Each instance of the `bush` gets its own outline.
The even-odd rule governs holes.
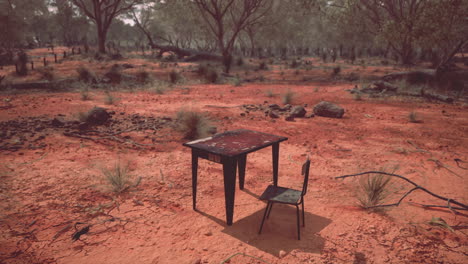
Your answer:
[[[117,193],[122,193],[130,188],[138,186],[141,181],[141,176],[132,184],[132,176],[130,175],[128,165],[123,165],[118,162],[110,169],[104,168],[100,169],[104,175],[106,181],[110,184],[113,191]]]
[[[81,100],[86,101],[86,100],[90,100],[91,98],[90,94],[89,93],[88,89],[82,89],[80,92],[81,96]]]
[[[150,75],[147,71],[143,70],[141,70],[136,73],[136,78],[137,82],[142,83],[140,84],[145,84],[149,82],[150,80]]]
[[[237,87],[242,86],[242,81],[241,79],[237,74],[235,78],[234,77],[233,85]]]
[[[207,73],[209,68],[208,67],[207,65],[202,64],[198,66],[197,71],[196,71],[199,76],[206,76],[206,72]]]
[[[359,73],[358,75],[356,72],[352,72],[347,76],[346,76],[345,80],[353,82],[354,81],[356,81],[360,79]]]
[[[78,80],[88,83],[97,83],[97,78],[95,74],[85,66],[81,66],[76,70],[78,74]]]
[[[300,66],[300,64],[297,60],[293,60],[291,64],[291,68],[296,68]]]
[[[341,71],[341,67],[339,66],[337,66],[333,68],[332,73],[332,77],[336,77]]]
[[[41,75],[42,79],[45,79],[50,82],[54,80],[55,79],[54,68],[52,67],[43,67],[45,68],[38,69],[38,71]]]
[[[422,123],[422,119],[419,116],[415,111],[411,111],[408,116],[409,122],[414,123]]]
[[[122,79],[122,75],[120,66],[118,64],[114,64],[111,68],[104,76],[107,77],[112,84],[117,84],[121,83]]]
[[[258,69],[261,70],[268,70],[268,66],[267,66],[266,62],[261,62],[259,65]]]
[[[184,138],[189,140],[201,138],[206,137],[213,133],[214,128],[209,120],[206,116],[201,113],[197,112],[184,110],[180,110],[177,114],[178,125],[178,129],[184,134]]]
[[[292,90],[288,89],[288,91],[283,95],[282,100],[283,104],[292,104],[295,94]]]
[[[273,90],[270,89],[265,92],[267,97],[271,97],[269,98],[274,97],[275,97],[275,95],[273,91]]]
[[[358,197],[357,197],[361,207],[366,208],[382,204],[390,194],[389,187],[390,187],[391,177],[380,174],[375,175],[371,174],[366,177],[361,177],[359,183],[359,188]]]
[[[205,77],[208,82],[213,83],[217,83],[219,79],[219,74],[216,70],[212,69],[209,69],[206,74]]]
[[[170,83],[175,84],[181,80],[182,78],[181,74],[178,72],[174,70],[172,70],[169,74],[169,79]]]
[[[236,62],[236,65],[239,66],[243,66],[244,65],[244,61],[242,57],[239,57]]]
[[[104,103],[107,105],[111,105],[115,104],[118,100],[117,98],[112,95],[109,91],[107,91],[105,92],[105,96]]]

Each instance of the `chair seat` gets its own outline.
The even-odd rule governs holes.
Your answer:
[[[261,196],[260,195],[260,200],[266,200],[280,203],[293,204],[299,204],[301,198],[301,194],[302,192],[297,190],[271,185],[270,184]]]

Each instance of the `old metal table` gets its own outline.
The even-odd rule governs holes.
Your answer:
[[[286,137],[279,136],[243,129],[239,129],[218,134],[214,136],[182,144],[192,149],[192,185],[193,209],[196,210],[197,178],[198,162],[198,158],[206,159],[223,165],[224,186],[225,192],[226,218],[228,225],[232,225],[235,193],[236,173],[237,166],[239,170],[239,186],[241,190],[244,188],[245,170],[246,166],[247,154],[272,145],[273,181],[276,187],[278,180],[278,171],[279,143],[286,140]]]

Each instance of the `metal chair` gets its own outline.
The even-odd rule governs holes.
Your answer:
[[[274,203],[281,203],[286,204],[295,205],[297,210],[297,224],[298,240],[300,240],[300,226],[299,205],[302,205],[302,218],[303,226],[305,226],[304,205],[304,196],[307,192],[307,188],[309,175],[310,161],[308,157],[306,161],[302,167],[302,174],[304,177],[304,181],[302,191],[271,185],[268,186],[259,199],[262,200],[266,200],[267,204],[262,221],[259,232],[261,234],[263,226],[265,219],[269,217]]]

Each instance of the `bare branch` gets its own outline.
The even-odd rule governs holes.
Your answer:
[[[407,178],[400,175],[378,171],[367,171],[369,172],[364,172],[355,174],[345,175],[337,177],[334,178],[337,179],[343,179],[345,178],[359,176],[367,174],[380,174],[399,178],[415,186],[415,187],[406,193],[397,203],[384,205],[380,205],[369,207],[370,208],[379,207],[398,206],[404,198],[412,192],[418,189],[419,189],[437,198],[445,201],[459,206],[465,209],[460,209],[463,210],[468,210],[468,206],[464,204],[453,199],[444,197],[434,193],[419,185],[415,183]],[[455,211],[455,208],[451,208],[454,209]],[[446,207],[449,208],[451,207]]]

